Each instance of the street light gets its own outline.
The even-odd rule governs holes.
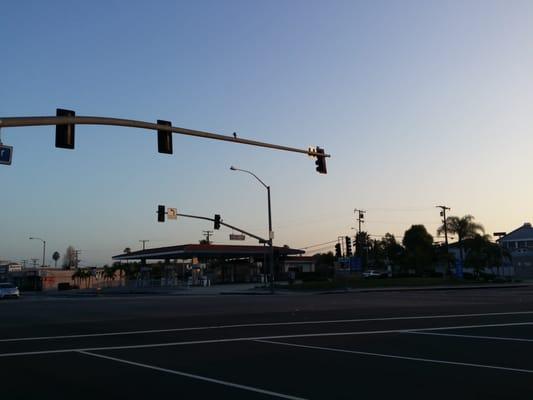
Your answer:
[[[43,250],[42,263],[42,267],[45,267],[45,259],[46,245],[46,241],[40,238],[36,237],[29,237],[30,240],[41,240],[43,243]]]
[[[269,237],[268,244],[270,248],[270,287],[271,293],[274,293],[274,262],[273,239],[272,223],[271,212],[271,207],[270,186],[266,185],[259,177],[252,172],[247,170],[239,169],[231,165],[230,170],[235,171],[239,171],[247,173],[251,175],[257,179],[267,190],[268,204],[268,223]]]

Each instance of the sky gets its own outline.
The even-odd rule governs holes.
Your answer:
[[[158,154],[155,131],[117,127],[76,126],[76,150],[54,148],[54,127],[3,128],[2,143],[15,147],[12,166],[0,165],[0,259],[17,261],[41,257],[41,242],[27,239],[34,235],[47,241],[47,265],[54,250],[63,254],[69,244],[81,250],[82,265],[107,264],[126,247],[139,250],[143,238],[149,247],[198,242],[211,223],[188,219],[158,223],[155,212],[158,204],[177,208],[180,213],[209,216],[219,213],[224,221],[260,235],[267,236],[267,191],[250,175],[229,170],[231,165],[254,172],[271,188],[274,244],[306,247],[354,234],[356,208],[367,211],[363,229],[376,237],[390,231],[399,238],[413,224],[424,224],[434,237],[440,220],[437,204],[451,207],[450,215],[473,214],[488,232],[509,231],[533,219],[533,151],[533,1],[297,1],[95,1],[20,1],[3,2],[0,18],[0,117],[55,115],[55,108],[75,109],[76,114],[136,119],[145,121],[168,120],[178,126],[302,148],[321,146],[330,154],[327,176],[316,173],[314,160],[305,155],[174,134],[174,155]],[[230,230],[222,229],[214,234],[214,243],[229,243]],[[333,250],[331,244],[310,248],[309,252]]]

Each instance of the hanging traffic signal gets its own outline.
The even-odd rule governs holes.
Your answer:
[[[158,130],[158,153],[173,154],[172,136],[172,132],[165,130]],[[157,124],[171,127],[172,125],[170,121],[161,120],[157,120]]]
[[[326,158],[323,154],[325,153],[323,148],[317,147],[316,148],[316,153],[319,153],[323,155],[321,155],[315,156],[318,158],[315,162],[316,167],[316,171],[323,174],[327,174],[326,162]]]
[[[75,141],[75,124],[63,124],[61,125],[56,125],[56,130],[55,147],[60,148],[70,149],[74,149]],[[56,117],[75,117],[75,112],[71,110],[61,109],[56,109]]]
[[[158,218],[158,222],[165,222],[165,206],[163,205],[158,205],[158,211],[157,209]]]
[[[340,258],[342,257],[341,252],[341,247],[340,243],[337,243],[335,246],[335,256],[336,258]]]
[[[219,214],[215,214],[214,217],[214,229],[216,230],[220,229],[221,216]]]
[[[347,257],[351,257],[353,253],[352,252],[352,247],[351,238],[348,236],[345,237],[346,247],[346,253]]]

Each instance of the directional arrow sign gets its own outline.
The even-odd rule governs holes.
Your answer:
[[[12,160],[13,147],[11,146],[0,145],[0,164],[3,164],[10,165]]]

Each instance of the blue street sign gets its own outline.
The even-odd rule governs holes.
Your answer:
[[[10,165],[12,160],[13,147],[11,146],[0,145],[0,164],[3,164]]]
[[[360,257],[354,256],[350,258],[350,270],[353,272],[360,271],[362,268],[362,261]]]
[[[463,277],[463,265],[460,260],[456,260],[455,267],[455,275],[457,278],[462,279]]]

